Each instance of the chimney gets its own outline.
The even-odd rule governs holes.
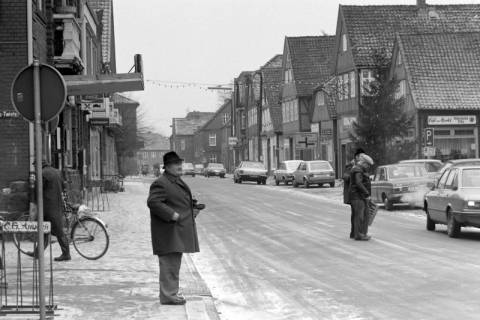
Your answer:
[[[417,6],[420,7],[426,7],[427,5],[426,0],[417,0],[416,3],[417,1]]]

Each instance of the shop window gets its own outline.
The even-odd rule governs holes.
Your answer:
[[[474,131],[472,128],[471,130],[467,129],[457,129],[459,130],[455,130],[455,134],[456,136],[461,135],[466,135],[470,136],[474,135]]]
[[[451,130],[437,130],[437,128],[434,132],[434,135],[437,136],[449,136],[451,132],[449,131]]]

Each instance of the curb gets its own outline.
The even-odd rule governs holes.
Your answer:
[[[187,304],[185,305],[187,318],[193,320],[220,320],[220,318],[214,302],[214,299],[208,287],[198,271],[194,263],[190,254],[184,254],[184,266],[189,276],[184,290],[184,294],[187,299]]]

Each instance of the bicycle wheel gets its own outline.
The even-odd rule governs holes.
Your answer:
[[[29,255],[33,253],[37,245],[38,241],[38,237],[37,233],[13,233],[12,237],[14,243],[18,250],[24,254]],[[29,215],[24,215],[15,220],[17,221],[31,221]],[[44,248],[47,248],[49,244],[48,235],[44,235]]]
[[[96,260],[102,257],[107,252],[109,245],[109,236],[104,225],[98,219],[90,217],[84,217],[77,221],[72,228],[71,236],[74,247],[79,254],[83,257],[90,260]]]

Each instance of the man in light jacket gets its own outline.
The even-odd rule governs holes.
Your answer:
[[[198,240],[195,220],[198,210],[194,208],[194,203],[190,189],[181,178],[183,160],[174,152],[168,152],[163,159],[165,172],[151,185],[147,204],[150,210],[153,253],[158,256],[160,269],[160,304],[177,305],[182,305],[186,303],[185,298],[179,295],[179,275],[183,253],[190,253],[199,252]]]

